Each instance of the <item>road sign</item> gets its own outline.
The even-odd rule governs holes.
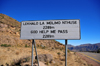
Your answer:
[[[80,39],[80,21],[77,19],[73,20],[75,19],[71,20],[47,20],[33,21],[22,21],[21,24],[21,34],[20,38],[23,39]]]

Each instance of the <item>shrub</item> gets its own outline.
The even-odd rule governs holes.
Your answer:
[[[59,55],[60,55],[60,52],[56,53]]]
[[[40,47],[38,44],[37,47]]]
[[[1,19],[5,18],[3,17],[5,16],[0,15],[2,18]]]
[[[68,48],[67,52],[70,53],[70,50]]]
[[[77,52],[74,52],[74,56],[76,53]]]
[[[16,55],[19,55],[19,52],[16,52]]]
[[[49,62],[44,63],[48,66],[49,64]]]
[[[65,57],[65,54],[64,55]]]
[[[1,47],[11,47],[11,45],[3,44],[1,44]]]
[[[29,47],[26,43],[25,46],[25,47]]]
[[[44,49],[45,49],[45,45],[44,47],[41,48]]]
[[[62,48],[59,49],[62,51]]]
[[[54,49],[53,46],[52,49]]]

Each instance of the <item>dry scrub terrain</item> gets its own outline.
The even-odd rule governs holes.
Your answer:
[[[0,65],[4,65],[8,64],[9,65],[13,64],[17,62],[21,59],[24,58],[32,56],[31,55],[31,47],[0,47]],[[41,54],[51,54],[53,57],[53,62],[46,64],[48,63],[44,63],[48,66],[64,66],[65,64],[65,52],[62,50],[56,49],[52,49],[44,48],[46,49],[39,47],[37,48],[38,54],[38,55]],[[73,52],[71,52],[69,51],[67,58],[67,65],[70,66],[88,66],[88,64],[79,57]],[[35,56],[35,51],[34,54]],[[31,61],[26,61],[29,62]]]

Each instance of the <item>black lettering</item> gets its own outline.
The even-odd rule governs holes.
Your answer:
[[[30,22],[32,23],[28,22],[24,22],[23,25],[38,25],[38,22]]]
[[[55,36],[53,35],[43,35],[43,38],[53,38]]]
[[[40,25],[44,25],[44,22],[40,22]]]
[[[51,30],[51,33],[56,33],[56,30]]]
[[[54,29],[54,26],[43,26],[43,29]]]
[[[58,33],[68,33],[68,30],[58,30]]]
[[[62,24],[77,24],[77,21],[62,21]]]
[[[36,30],[32,30],[29,32],[37,34],[39,32]]]
[[[48,30],[40,30],[39,33],[48,33],[50,31]]]
[[[51,22],[47,22],[47,24],[52,25],[61,24],[61,22],[59,21],[49,21]]]

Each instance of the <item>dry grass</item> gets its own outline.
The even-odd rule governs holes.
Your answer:
[[[22,58],[28,57],[31,56],[31,47],[25,48],[27,47],[5,47],[7,48],[3,47],[0,47],[0,65],[2,65],[3,64],[4,66],[7,62],[7,64],[11,64],[15,62],[16,62]],[[65,58],[64,53],[65,55],[64,51],[59,50],[57,49],[58,50],[54,49],[56,50],[44,49],[38,48],[37,50],[39,55],[40,54],[52,54],[53,55],[54,61],[51,63],[47,63],[46,62],[47,66],[64,66],[65,64]],[[88,66],[86,62],[81,59],[77,56],[76,56],[74,52],[70,52],[69,54],[68,52],[67,61],[67,65],[70,66]],[[61,55],[58,54],[59,52],[60,54]],[[35,51],[34,54],[35,56]]]
[[[5,47],[7,48],[3,47],[0,47],[0,65],[3,65],[1,64],[5,65],[6,63],[9,64],[10,64],[17,61],[21,58],[28,57],[26,56],[31,56],[31,49],[29,48],[24,48],[20,47],[22,48],[18,47]]]

